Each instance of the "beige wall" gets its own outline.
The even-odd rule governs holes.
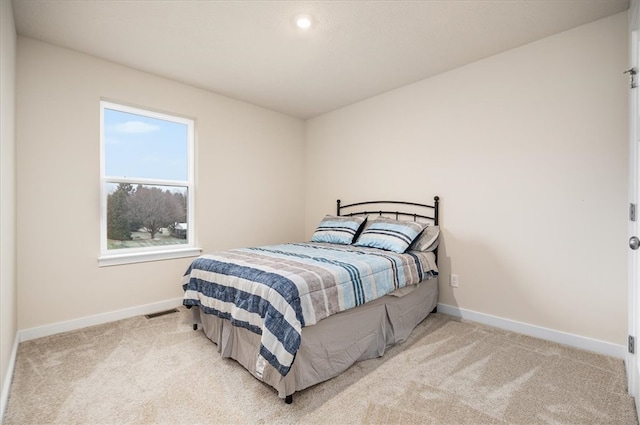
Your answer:
[[[441,196],[443,236],[440,253],[441,281],[440,302],[481,313],[619,344],[625,344],[627,316],[626,290],[627,142],[627,78],[621,74],[627,63],[627,13],[622,13],[469,65],[310,120],[307,124],[306,149],[306,234],[308,238],[324,213],[333,212],[336,197],[348,202],[387,198],[428,202],[436,194]],[[460,287],[454,290],[448,286],[449,273],[459,273]]]
[[[9,390],[5,386],[11,355],[15,342],[17,328],[16,261],[16,193],[15,147],[16,143],[15,132],[15,78],[16,56],[16,35],[11,3],[7,1],[0,1],[0,376],[1,394]],[[4,413],[0,411],[0,419]]]
[[[304,122],[284,115],[28,38],[18,37],[17,98],[18,325],[25,329],[181,297],[180,279],[191,259],[181,259],[99,268],[99,147],[99,103],[100,97],[196,118],[196,243],[206,251],[236,247],[300,240],[304,233],[303,152]]]

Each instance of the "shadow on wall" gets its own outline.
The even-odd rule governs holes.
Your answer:
[[[507,261],[488,245],[478,240],[460,239],[441,225],[441,233],[438,249],[439,295],[438,303],[443,304],[456,308],[494,316],[505,316],[505,312],[513,312],[517,310],[540,310],[536,314],[544,314],[545,305],[537,305],[535,297],[531,296],[535,289],[523,287],[523,283],[527,285],[512,272],[512,268]],[[458,276],[459,287],[452,287],[451,282],[452,272]],[[486,306],[496,306],[495,310],[489,310]],[[503,303],[511,303],[506,308]]]

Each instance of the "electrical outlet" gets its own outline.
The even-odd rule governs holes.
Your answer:
[[[451,274],[450,277],[450,286],[453,287],[459,287],[459,276],[456,274]]]

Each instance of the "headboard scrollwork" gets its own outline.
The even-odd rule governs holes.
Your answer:
[[[431,220],[435,226],[439,224],[439,196],[435,196],[433,205],[410,202],[396,201],[368,201],[342,205],[339,199],[337,201],[337,215],[340,216],[366,215],[375,214],[390,216],[395,216],[395,219],[408,218],[412,218],[416,222],[418,218]],[[396,210],[389,210],[389,205],[400,205],[404,209],[409,209],[406,207],[413,207],[424,208],[431,210],[431,214]],[[384,205],[384,208],[368,210],[368,205]],[[364,207],[364,210],[352,211],[346,212],[343,210],[355,207]],[[412,210],[417,208],[411,208]]]

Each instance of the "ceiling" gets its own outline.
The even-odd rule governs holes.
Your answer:
[[[12,0],[18,34],[41,40],[304,119],[312,117],[572,28],[628,9],[630,0],[435,0],[413,1],[294,1],[115,0]],[[294,17],[300,14],[312,15],[313,26],[305,31],[295,27]]]

